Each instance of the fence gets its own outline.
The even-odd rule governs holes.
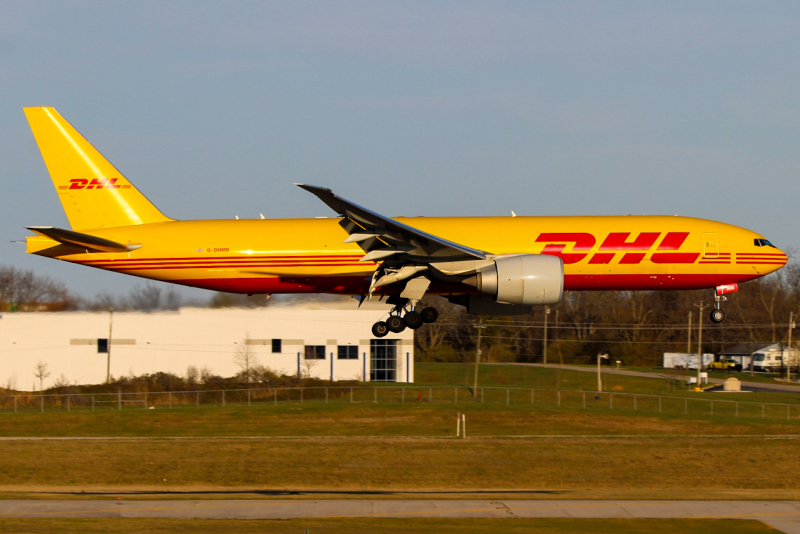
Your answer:
[[[720,399],[678,397],[616,392],[597,393],[584,391],[489,387],[481,387],[473,397],[471,390],[455,386],[355,386],[351,387],[274,388],[168,392],[128,392],[82,394],[0,395],[0,411],[12,412],[49,411],[61,412],[134,409],[169,409],[180,406],[216,405],[220,406],[239,405],[318,402],[373,403],[404,403],[411,402],[532,404],[573,407],[676,413],[719,416],[793,419],[800,419],[800,404],[761,403]]]

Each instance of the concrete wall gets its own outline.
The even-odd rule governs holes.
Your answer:
[[[332,380],[361,380],[370,380],[370,357],[371,325],[385,315],[385,309],[309,309],[281,306],[257,309],[208,309],[190,308],[161,313],[117,312],[113,314],[110,372],[115,377],[167,371],[184,377],[188,367],[205,368],[220,376],[233,376],[241,370],[234,361],[238,350],[250,350],[259,365],[264,365],[281,374],[296,375],[299,355],[301,374]],[[109,313],[80,312],[30,313],[2,313],[0,320],[0,385],[27,391],[33,383],[39,389],[33,370],[38,361],[46,363],[51,374],[44,382],[45,389],[63,374],[70,383],[85,384],[103,383],[106,377],[107,355],[97,352],[97,338],[109,338]],[[413,332],[408,329],[400,334],[391,334],[383,339],[396,340],[398,361],[397,382],[413,381]],[[325,360],[305,360],[305,345],[325,346]],[[338,345],[358,346],[358,360],[339,360]],[[281,353],[272,353],[272,339],[281,339]]]

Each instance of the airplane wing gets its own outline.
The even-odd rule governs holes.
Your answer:
[[[303,184],[295,184],[315,195],[343,218],[340,224],[349,235],[345,243],[358,243],[366,253],[361,261],[378,261],[391,259],[393,263],[425,263],[476,260],[483,260],[487,258],[487,253],[458,244],[422,231],[371,211],[334,194],[330,189]]]

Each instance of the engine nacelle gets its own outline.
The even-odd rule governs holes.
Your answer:
[[[562,259],[556,256],[519,254],[496,257],[493,264],[480,268],[476,276],[463,282],[475,286],[478,290],[493,297],[498,303],[530,306],[537,305],[555,304],[561,301],[564,284],[564,271]]]

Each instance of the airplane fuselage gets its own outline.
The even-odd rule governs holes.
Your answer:
[[[749,230],[709,220],[672,216],[570,216],[564,217],[526,217],[402,218],[394,219],[423,231],[495,255],[523,253],[556,255],[564,261],[564,290],[613,290],[700,289],[747,281],[775,271],[786,263],[788,257],[775,247],[760,245],[764,238]],[[89,253],[62,246],[44,236],[30,237],[27,251],[92,267],[194,287],[237,293],[313,293],[364,294],[368,289],[376,263],[360,261],[365,252],[355,243],[342,243],[347,236],[336,218],[283,219],[176,221],[116,227],[85,232],[115,242],[143,245],[129,252]],[[468,286],[432,285],[431,293],[470,292]]]

